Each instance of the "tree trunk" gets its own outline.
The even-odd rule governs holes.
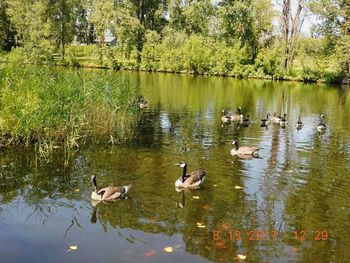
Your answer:
[[[65,49],[64,32],[65,34],[64,19],[64,14],[61,10],[61,30],[60,45],[61,61],[64,61]]]
[[[289,68],[293,61],[296,44],[300,34],[301,28],[303,24],[305,17],[305,0],[299,0],[297,9],[295,14],[293,18],[293,12],[291,2],[291,0],[283,0],[282,9],[282,30],[285,47],[284,54],[285,55],[283,63],[283,69],[286,70]]]

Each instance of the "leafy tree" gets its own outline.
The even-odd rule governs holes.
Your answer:
[[[337,59],[340,63],[342,74],[343,74],[349,77],[350,75],[350,53],[349,49],[350,33],[350,2],[347,0],[313,0],[310,4],[311,10],[321,19],[321,23],[317,26],[317,31],[320,35],[325,36],[329,39],[329,44],[332,48],[328,49],[333,53],[335,50]]]
[[[50,33],[53,39],[56,39],[56,45],[60,47],[61,60],[64,60],[65,45],[71,42],[73,38],[75,27],[76,19],[76,15],[75,11],[78,0],[52,0],[48,2],[47,11],[48,9],[48,22],[50,26]]]
[[[13,30],[11,22],[9,17],[7,13],[7,2],[4,0],[0,0],[0,50],[10,51],[11,47],[15,45],[15,31]]]
[[[89,21],[93,24],[97,39],[100,45],[103,46],[105,41],[105,34],[106,30],[108,30],[112,29],[114,21],[114,18],[116,14],[115,9],[115,5],[113,0],[93,0],[92,3],[91,9],[91,13],[89,17]]]
[[[260,48],[265,46],[271,36],[272,30],[272,20],[274,16],[274,13],[271,2],[268,0],[257,1],[259,0],[226,0],[219,2],[219,14],[221,18],[221,33],[222,37],[228,44],[233,45],[238,40],[242,47],[246,47],[251,55],[251,61],[253,64]]]
[[[208,35],[208,21],[214,14],[215,10],[210,0],[194,0],[192,1],[188,1],[183,10],[183,14],[185,18],[185,23],[186,31],[189,35],[199,33],[204,36]]]

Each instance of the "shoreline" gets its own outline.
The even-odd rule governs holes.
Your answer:
[[[57,63],[49,64],[23,63],[21,64],[40,66],[48,66],[72,68],[81,68],[111,70],[117,71],[134,72],[146,72],[150,73],[171,74],[185,75],[194,76],[205,76],[220,77],[242,79],[269,80],[274,81],[280,81],[308,83],[313,83],[330,84],[340,86],[350,86],[350,78],[345,77],[341,80],[335,81],[311,80],[298,78],[286,77],[275,77],[267,75],[265,76],[241,76],[233,74],[218,74],[205,72],[203,73],[191,71],[177,71],[161,69],[157,69],[151,70],[143,68],[139,65],[137,68],[127,67],[122,66],[118,67],[103,65],[80,64],[78,65],[65,64]],[[9,64],[12,62],[2,61],[0,59],[0,64]]]

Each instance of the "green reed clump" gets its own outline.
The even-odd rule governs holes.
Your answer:
[[[113,138],[117,141],[124,141],[130,139],[133,135],[133,131],[137,124],[139,111],[131,102],[135,101],[139,95],[135,86],[110,72],[85,70],[72,71],[45,67],[20,69],[14,65],[10,65],[5,69],[0,71],[0,120],[1,144],[36,143],[40,146],[39,150],[46,151],[58,144],[63,144],[69,148],[76,147],[88,138],[98,137]]]

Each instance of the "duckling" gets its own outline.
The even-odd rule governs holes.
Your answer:
[[[251,155],[255,157],[259,156],[258,155],[258,151],[261,149],[259,147],[247,146],[245,146],[239,147],[238,143],[235,141],[233,141],[232,144],[234,145],[234,149],[231,150],[231,155]]]
[[[324,123],[324,116],[322,113],[320,117],[320,122],[317,126],[317,131],[320,133],[324,133],[326,129],[326,125]]]
[[[182,175],[175,183],[175,187],[184,188],[198,188],[203,184],[206,174],[206,172],[202,170],[191,172],[190,174],[186,174],[187,170],[187,166],[186,162],[182,161],[180,163],[176,164],[176,166],[180,166],[182,169]]]
[[[279,123],[282,128],[285,128],[286,126],[287,121],[286,118],[287,115],[285,113],[282,118],[281,116],[280,119]]]
[[[297,130],[300,130],[303,126],[303,124],[301,120],[301,118],[299,115],[298,120],[296,124],[296,126]]]
[[[267,127],[268,125],[270,115],[271,114],[267,113],[265,118],[263,119],[261,119],[261,125],[259,126],[263,127]]]
[[[221,119],[223,123],[227,123],[227,124],[231,123],[231,118],[229,114],[228,116],[228,112],[224,109],[222,111],[223,115],[222,115]]]
[[[96,177],[97,176],[93,175],[91,177],[91,181],[94,189],[91,195],[91,199],[93,200],[106,201],[112,201],[116,199],[125,197],[127,193],[131,187],[131,185],[126,186],[118,187],[111,186],[103,188],[99,190],[98,189],[97,184]]]
[[[246,118],[241,119],[240,124],[241,126],[248,127],[250,123],[249,115],[246,115]]]

